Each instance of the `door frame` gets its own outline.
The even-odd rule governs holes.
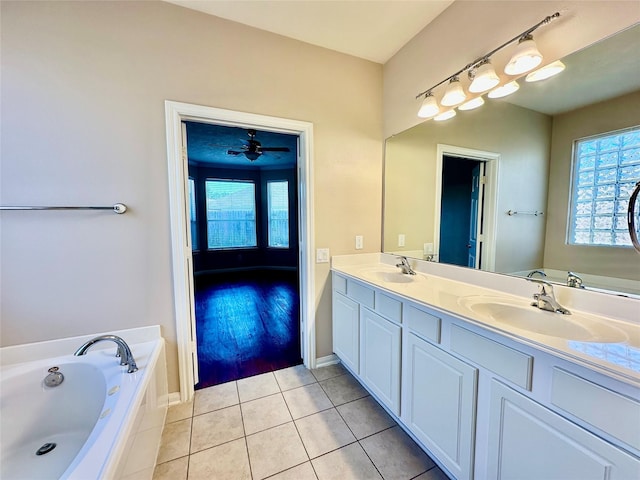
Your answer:
[[[188,211],[188,166],[183,154],[183,137],[181,124],[185,121],[192,121],[297,135],[299,139],[299,144],[297,164],[299,201],[298,205],[301,345],[303,363],[308,368],[315,368],[316,360],[315,335],[315,291],[313,253],[313,183],[311,179],[313,152],[313,123],[166,100],[165,107],[169,193],[169,210],[172,246],[173,285],[180,396],[182,402],[190,401],[194,394],[194,365],[196,361],[197,345],[195,334],[195,317],[192,260],[190,225]]]
[[[483,233],[479,239],[481,243],[481,252],[483,261],[482,270],[491,271],[495,270],[496,237],[497,188],[498,182],[499,163],[501,155],[497,153],[437,143],[435,188],[434,243],[434,252],[439,260],[442,177],[444,156],[458,157],[481,161],[485,163],[485,170],[484,175],[486,179],[484,186],[483,215],[482,225]]]

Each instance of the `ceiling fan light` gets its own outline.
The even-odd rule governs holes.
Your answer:
[[[458,107],[459,110],[464,111],[472,110],[481,106],[485,103],[483,98],[481,96],[474,98],[462,104]]]
[[[434,121],[443,121],[452,118],[457,115],[455,109],[450,109],[434,117]]]
[[[488,61],[479,66],[473,80],[469,87],[469,92],[476,93],[481,93],[489,90],[499,84],[500,80],[490,62]]]
[[[515,80],[496,88],[492,90],[488,93],[488,97],[493,99],[497,98],[501,98],[511,94],[515,92],[519,89],[519,85]]]
[[[528,74],[525,80],[528,82],[534,82],[544,80],[556,75],[560,73],[565,69],[565,65],[559,60],[557,60]]]
[[[440,103],[445,106],[453,106],[457,105],[461,103],[466,99],[466,95],[461,85],[458,77],[456,75],[450,79],[450,82]]]
[[[518,75],[524,73],[533,69],[541,63],[543,58],[536,45],[531,33],[520,38],[516,51],[506,66],[504,70],[507,75]]]
[[[244,152],[244,154],[248,160],[253,161],[257,160],[261,154],[259,152],[247,151],[248,152]]]
[[[430,91],[425,96],[418,113],[419,117],[428,119],[433,117],[439,113],[440,111],[437,101]]]

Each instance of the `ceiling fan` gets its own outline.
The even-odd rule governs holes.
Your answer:
[[[258,159],[264,152],[288,152],[291,150],[287,147],[263,147],[259,141],[255,139],[256,134],[256,130],[252,129],[248,129],[247,131],[249,138],[240,149],[226,151],[228,155],[237,155],[244,154],[247,159],[252,162]]]

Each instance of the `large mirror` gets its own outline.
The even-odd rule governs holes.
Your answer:
[[[565,72],[543,81],[532,83],[519,79],[520,91],[502,99],[487,99],[482,108],[458,113],[454,118],[440,122],[429,120],[386,140],[385,153],[382,238],[384,252],[514,275],[545,276],[547,280],[566,284],[569,271],[575,273],[586,287],[608,291],[640,294],[640,255],[620,237],[618,246],[593,246],[568,242],[572,188],[573,150],[577,140],[640,126],[640,26],[634,26],[564,58]],[[629,134],[625,154],[631,158],[633,183],[640,180],[640,165],[633,163],[640,159],[640,135]],[[615,206],[618,223],[626,219],[626,206],[620,201]]]

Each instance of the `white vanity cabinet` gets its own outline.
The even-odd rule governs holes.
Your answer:
[[[530,480],[550,479],[569,480],[632,480],[640,478],[640,461],[636,458],[494,379],[491,386],[488,462],[486,478]],[[606,411],[607,404],[600,406]]]
[[[640,480],[640,389],[579,362],[489,329],[436,305],[432,305],[368,282],[333,272],[333,317],[334,351],[343,363],[452,478],[459,480],[511,479],[526,480]]]
[[[403,396],[402,419],[404,423],[414,434],[440,461],[459,480],[472,478],[473,472],[475,417],[477,369],[471,366],[419,337],[414,332],[406,331],[403,352]]]
[[[343,364],[349,368],[354,374],[359,374],[359,304],[342,294],[337,293],[334,289],[332,303],[332,313],[333,321],[332,328],[334,353],[339,357]]]
[[[364,382],[377,397],[381,401],[396,415],[400,415],[400,391],[401,327],[367,308],[362,308],[361,315],[360,342],[361,346],[360,363],[360,377]]]

